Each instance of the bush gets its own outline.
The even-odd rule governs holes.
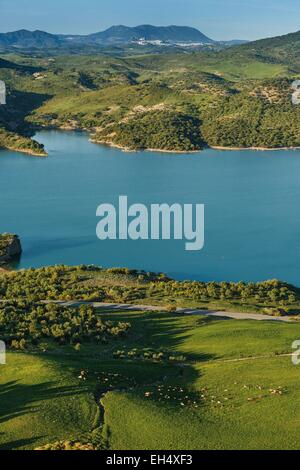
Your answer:
[[[0,329],[1,337],[14,349],[24,349],[29,345],[37,345],[43,340],[48,339],[53,340],[61,344],[74,344],[76,350],[80,351],[80,343],[86,341],[95,341],[100,342],[109,338],[116,338],[126,335],[130,327],[129,323],[122,322],[102,321],[92,307],[83,305],[77,309],[64,307],[54,304],[43,304],[41,305],[23,302],[12,302],[0,306]]]

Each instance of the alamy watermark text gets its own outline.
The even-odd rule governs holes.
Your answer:
[[[113,204],[107,203],[99,205],[96,212],[96,216],[100,218],[96,230],[97,237],[101,240],[167,240],[184,240],[186,251],[200,251],[204,246],[204,204],[182,204],[176,203],[169,205],[165,203],[159,204],[152,204],[148,207],[140,203],[136,203],[128,206],[128,196],[119,196],[119,203],[117,209]]]

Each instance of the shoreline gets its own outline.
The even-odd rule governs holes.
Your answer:
[[[59,127],[48,125],[50,126],[43,126],[37,129],[37,133],[40,130],[60,130],[66,132],[85,132],[89,134],[88,139],[91,143],[99,145],[104,145],[108,147],[119,149],[126,153],[146,152],[145,151],[156,153],[185,154],[196,154],[208,149],[216,150],[231,151],[264,151],[268,152],[273,151],[283,151],[300,150],[300,146],[286,147],[249,147],[217,146],[213,146],[207,145],[199,149],[195,150],[180,150],[158,149],[153,148],[137,149],[126,147],[111,141],[103,141],[94,139],[93,136],[94,129],[82,128],[74,126],[57,126]],[[48,156],[47,152],[45,155],[36,154],[36,156]],[[31,153],[29,152],[23,152],[26,153]]]
[[[273,151],[283,151],[300,150],[300,146],[294,147],[276,147],[272,148],[262,147],[236,147],[214,146],[209,146],[209,145],[197,150],[179,150],[157,149],[152,148],[138,149],[132,149],[112,142],[102,141],[98,141],[94,139],[90,138],[89,141],[95,144],[109,146],[107,147],[117,148],[125,152],[142,152],[146,151],[151,152],[165,153],[184,154],[192,154],[199,153],[205,150],[209,149],[213,150],[234,151],[264,151],[268,152]]]
[[[27,154],[32,156],[45,158],[48,157],[48,156],[47,152],[40,153],[33,151],[29,149],[17,149],[12,147],[8,147],[8,146],[6,147],[1,147],[0,150],[7,150],[15,152]]]
[[[285,151],[296,150],[300,150],[300,146],[292,147],[275,147],[271,148],[265,147],[234,147],[214,146],[210,146],[206,147],[209,149],[220,150],[241,151],[245,151],[249,150],[254,151],[268,151],[266,152],[275,151],[282,151],[287,150]]]
[[[127,153],[145,152],[146,151],[156,153],[154,152],[161,153],[182,154],[187,154],[198,153],[204,150],[203,148],[198,150],[179,150],[157,149],[150,148],[138,149],[134,149],[122,146],[122,145],[116,143],[105,141],[98,141],[90,137],[89,141],[95,144],[100,145],[104,145],[113,148],[117,148]]]

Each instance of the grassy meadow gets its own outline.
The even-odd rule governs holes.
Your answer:
[[[263,322],[214,319],[193,315],[160,312],[111,312],[107,310],[98,313],[104,321],[130,322],[131,328],[127,337],[118,337],[105,344],[87,342],[77,351],[72,346],[51,344],[42,349],[9,352],[6,365],[1,366],[0,385],[0,418],[1,422],[0,449],[32,449],[62,441],[71,441],[91,444],[94,448],[115,450],[124,449],[299,449],[299,421],[296,414],[300,404],[298,369],[291,361],[292,342],[300,337],[300,325],[295,323]]]

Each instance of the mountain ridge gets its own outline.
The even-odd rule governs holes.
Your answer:
[[[178,26],[174,25],[166,26],[154,26],[149,24],[145,24],[134,27],[130,27],[122,25],[113,26],[102,32],[88,35],[89,38],[100,38],[100,40],[109,42],[128,41],[132,41],[136,39],[144,39],[147,41],[172,41],[176,42],[180,41],[195,42],[210,44],[215,42],[200,31],[198,29],[186,26]]]
[[[37,43],[42,47],[48,46],[57,47],[60,45],[60,40],[57,35],[38,30],[31,31],[24,29],[6,33],[0,33],[0,45],[8,46],[23,47],[34,47]]]
[[[221,43],[210,38],[197,29],[189,26],[178,26],[174,25],[166,26],[155,26],[148,24],[133,27],[122,25],[115,25],[103,31],[85,35],[59,34],[53,34],[39,30],[31,31],[25,29],[4,33],[0,33],[0,48],[22,49],[35,48],[39,49],[55,47],[56,48],[62,48],[72,46],[92,45],[95,46],[113,46],[124,45],[132,43],[152,43],[158,45],[170,44],[201,45],[211,45]]]

